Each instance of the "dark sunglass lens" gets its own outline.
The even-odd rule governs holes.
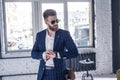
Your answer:
[[[56,22],[57,23],[60,21],[57,19]]]
[[[56,21],[54,20],[55,21],[51,21],[51,24],[55,24]]]
[[[58,23],[60,21],[58,19],[56,20],[51,21],[51,24],[55,24],[55,22]]]

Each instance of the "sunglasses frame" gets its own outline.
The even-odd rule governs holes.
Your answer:
[[[55,23],[59,23],[59,21],[61,20],[58,19],[50,21],[50,22],[53,26]]]

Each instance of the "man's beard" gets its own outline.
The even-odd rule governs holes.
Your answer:
[[[51,26],[49,24],[49,29],[52,31],[57,31],[58,30],[58,26],[57,25]],[[54,28],[54,26],[55,26],[55,27]]]

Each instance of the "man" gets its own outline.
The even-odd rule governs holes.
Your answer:
[[[59,21],[57,17],[56,11],[51,9],[47,9],[43,14],[44,20],[47,26],[47,29],[46,29],[42,31],[37,33],[36,40],[32,50],[31,55],[33,59],[37,59],[40,60],[40,64],[38,73],[38,77],[37,80],[64,80],[64,78],[66,67],[65,59],[67,59],[74,58],[78,56],[78,51],[68,31],[64,30],[58,28],[58,23]]]

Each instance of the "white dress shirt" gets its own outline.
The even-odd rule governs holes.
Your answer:
[[[46,50],[53,50],[54,40],[55,36],[55,32],[53,32],[51,36],[49,34],[48,36],[48,31],[46,31],[46,41],[45,42],[46,46]],[[48,66],[54,67],[54,64],[53,59],[48,59],[50,60],[47,60],[45,65]],[[43,54],[43,59],[45,59],[45,51]],[[58,52],[57,54],[57,58],[60,58],[60,56]]]
[[[51,36],[49,36],[47,30],[46,33],[47,31],[46,38],[46,50],[53,50],[53,47],[55,34],[54,32]],[[46,61],[46,66],[50,66],[54,67],[53,59],[50,59]]]

